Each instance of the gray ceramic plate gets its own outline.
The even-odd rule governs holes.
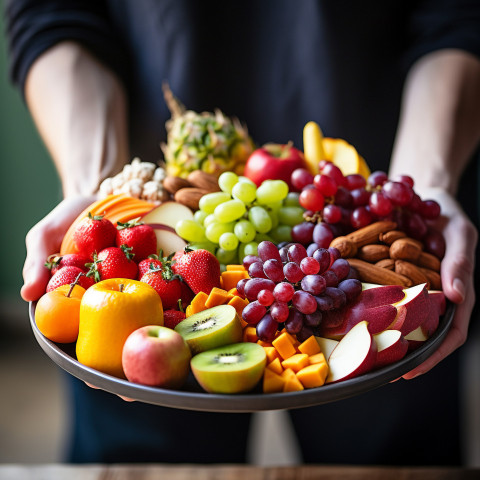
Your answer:
[[[349,380],[299,392],[264,394],[258,389],[247,394],[230,395],[205,393],[191,374],[182,390],[172,390],[149,387],[129,382],[103,373],[83,365],[76,360],[75,351],[75,344],[57,344],[45,338],[37,328],[34,317],[35,303],[31,303],[29,310],[30,322],[36,339],[43,350],[56,364],[69,373],[82,380],[114,394],[129,397],[142,402],[168,407],[190,410],[224,412],[249,412],[267,410],[290,409],[313,406],[341,400],[360,394],[384,385],[408,372],[426,360],[438,347],[450,328],[453,319],[455,308],[454,304],[448,303],[446,312],[441,318],[437,331],[424,345],[409,353],[400,361],[380,369]]]

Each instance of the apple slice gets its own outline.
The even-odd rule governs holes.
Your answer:
[[[167,201],[152,209],[152,210],[141,217],[141,221],[147,224],[157,224],[166,225],[174,229],[177,222],[183,219],[193,220],[193,214],[192,210],[179,202],[171,201]]]
[[[327,362],[332,352],[338,344],[339,342],[338,340],[322,337],[315,337],[316,340]]]
[[[329,358],[329,373],[327,377],[326,383],[332,383],[352,378],[365,373],[371,370],[375,366],[377,353],[377,345],[373,337],[368,328],[368,322],[362,321],[356,325],[345,335],[332,352]]]
[[[378,334],[374,335],[374,339],[377,345],[377,355],[375,368],[379,368],[402,359],[406,354],[408,350],[408,342],[399,330],[386,330]]]
[[[155,234],[157,238],[157,250],[162,250],[163,255],[167,256],[180,250],[182,250],[186,247],[187,243],[179,236],[169,226],[165,225],[156,224],[152,224]]]

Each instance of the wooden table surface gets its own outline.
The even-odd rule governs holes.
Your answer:
[[[202,465],[137,465],[92,465],[80,466],[57,464],[27,465],[5,464],[0,466],[0,480],[136,480],[211,480],[364,480],[480,480],[480,469],[441,468],[421,467],[410,468],[404,467],[355,467],[333,466],[304,466],[268,467],[225,465],[206,466]]]

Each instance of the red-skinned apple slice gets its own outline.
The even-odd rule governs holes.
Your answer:
[[[329,373],[327,377],[326,383],[332,383],[352,378],[368,372],[375,366],[377,353],[377,345],[372,336],[368,328],[368,322],[362,321],[353,327],[343,338],[338,344],[329,357]]]
[[[182,250],[186,247],[187,243],[179,236],[169,227],[164,225],[156,225],[151,225],[154,229],[157,240],[157,250],[161,250],[164,256],[168,256],[172,253]]]
[[[193,220],[193,212],[186,206],[180,203],[173,201],[167,201],[154,208],[143,216],[141,217],[141,221],[147,224],[159,224],[168,226],[174,229],[177,222],[183,219]]]
[[[379,368],[397,361],[403,358],[406,354],[408,350],[408,342],[399,330],[386,330],[378,334],[374,335],[374,339],[377,345],[377,355],[375,368]]]
[[[318,344],[327,362],[332,352],[338,344],[339,342],[338,340],[322,337],[315,337]]]

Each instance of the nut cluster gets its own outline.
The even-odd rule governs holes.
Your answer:
[[[426,282],[428,289],[437,290],[442,290],[440,271],[441,261],[434,255],[425,251],[422,242],[409,237],[403,231],[397,230],[395,222],[387,221],[378,221],[344,236],[338,237],[331,242],[331,246],[339,250],[343,258],[347,258],[351,266],[357,270],[360,281],[385,285],[396,284],[408,287]]]

